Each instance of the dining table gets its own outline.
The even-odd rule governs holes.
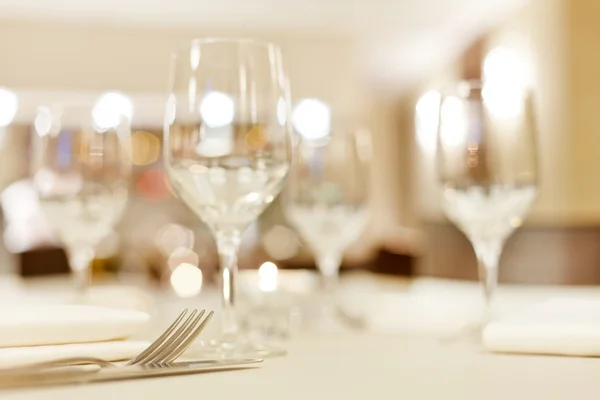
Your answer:
[[[352,309],[360,308],[366,321],[365,329],[325,333],[296,330],[286,342],[287,354],[281,357],[268,358],[254,368],[201,374],[88,384],[10,389],[0,389],[1,400],[75,399],[80,400],[135,399],[176,399],[180,398],[288,400],[305,399],[455,399],[459,400],[554,399],[597,399],[600,395],[600,358],[502,354],[491,353],[469,335],[453,335],[458,320],[466,322],[478,317],[481,292],[477,283],[425,278],[401,279],[359,274],[344,281],[346,290],[340,299],[346,298]],[[156,333],[168,322],[174,311],[195,303],[212,308],[218,296],[209,288],[193,299],[183,299],[162,290],[134,287],[130,284],[111,288],[112,295],[97,295],[94,301],[119,301],[124,307],[149,308]],[[53,279],[41,279],[26,281],[14,277],[0,281],[0,301],[13,302],[17,299],[25,303],[64,301],[64,282]],[[497,301],[499,313],[508,312],[557,293],[568,294],[600,295],[600,288],[587,287],[508,285],[500,286]]]

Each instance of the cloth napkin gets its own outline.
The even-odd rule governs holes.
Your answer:
[[[149,321],[149,314],[139,311],[116,309],[85,305],[34,305],[30,306],[0,306],[0,348],[23,346],[35,346],[80,343],[98,342],[128,338],[141,330]]]
[[[486,348],[495,352],[540,354],[578,356],[600,356],[600,298],[596,296],[562,297],[550,298],[521,312],[490,323],[483,331],[483,342]]]
[[[50,361],[58,359],[76,357],[91,357],[100,358],[109,361],[127,360],[132,358],[149,346],[150,342],[142,341],[111,341],[109,342],[85,343],[67,344],[43,346],[17,347],[4,348],[0,349],[0,368],[10,368],[40,362]]]

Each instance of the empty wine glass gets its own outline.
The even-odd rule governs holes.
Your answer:
[[[76,104],[62,104],[46,107],[40,107],[35,120],[32,144],[32,180],[40,200],[41,207],[51,227],[56,231],[66,250],[79,289],[87,289],[91,280],[89,266],[94,257],[96,246],[108,235],[123,213],[127,202],[130,171],[129,147],[130,127],[128,116],[115,113],[109,126],[99,126],[94,120],[92,107]]]
[[[483,285],[485,300],[484,324],[490,317],[490,307],[498,278],[498,265],[505,241],[523,222],[524,217],[536,199],[537,189],[537,160],[535,138],[535,126],[531,94],[521,87],[506,82],[498,83],[487,83],[479,81],[466,81],[460,83],[443,95],[440,104],[438,146],[438,173],[442,188],[442,203],[447,216],[460,228],[472,243],[478,262],[479,278]]]
[[[327,137],[314,140],[302,140],[297,147],[297,158],[291,171],[285,198],[287,215],[312,252],[322,277],[324,299],[319,316],[312,324],[315,330],[336,330],[343,329],[348,319],[336,305],[334,299],[342,257],[348,246],[358,239],[366,224],[368,216],[369,168],[371,146],[369,133],[365,129],[349,130],[343,127],[334,125],[331,134]]]
[[[196,351],[212,356],[216,354],[227,357],[261,357],[283,353],[280,349],[275,349],[263,343],[257,343],[241,335],[236,310],[237,256],[242,234],[259,216],[281,191],[291,163],[291,130],[289,126],[288,87],[282,64],[282,54],[277,45],[250,40],[212,39],[198,39],[174,55],[171,92],[166,111],[165,146],[165,162],[170,180],[176,192],[195,214],[205,222],[216,239],[219,255],[222,304],[220,337]]]

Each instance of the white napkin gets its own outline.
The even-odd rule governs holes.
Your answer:
[[[113,309],[95,306],[79,305],[34,305],[30,306],[0,306],[0,347],[32,346],[75,343],[96,342],[128,338],[138,332],[147,324],[150,316],[146,313],[138,311]]]
[[[6,348],[0,349],[0,368],[10,368],[34,363],[74,357],[91,357],[100,358],[109,361],[127,360],[132,358],[149,346],[150,342],[140,341],[112,341],[108,342],[67,344],[46,346],[16,347]]]
[[[486,348],[496,352],[543,354],[581,356],[600,356],[600,298],[596,296],[580,296],[568,298],[561,297],[549,299],[534,306],[522,312],[500,320],[492,322],[483,330],[483,342]]]

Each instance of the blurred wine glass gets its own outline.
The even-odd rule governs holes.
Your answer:
[[[292,169],[286,191],[286,202],[287,216],[296,228],[312,252],[321,275],[325,297],[319,315],[312,325],[316,330],[334,330],[345,326],[342,316],[334,301],[339,272],[344,252],[363,232],[368,217],[369,173],[371,145],[369,132],[363,129],[351,130],[336,125],[328,136],[320,138],[302,140],[298,145],[297,158]]]
[[[166,169],[175,191],[197,216],[205,222],[215,237],[219,254],[222,305],[220,337],[197,350],[211,356],[260,357],[279,354],[283,351],[246,338],[241,334],[236,309],[237,258],[242,234],[259,216],[281,191],[291,163],[291,131],[289,127],[288,84],[283,69],[281,51],[277,45],[250,40],[220,39],[198,39],[174,55],[171,92],[166,111],[165,146]]]
[[[117,110],[107,118],[103,118],[101,102],[100,109],[78,104],[63,104],[39,108],[35,121],[32,145],[31,169],[33,184],[39,196],[41,207],[50,225],[57,233],[67,252],[70,264],[80,289],[88,288],[91,280],[89,263],[94,259],[95,247],[108,235],[123,213],[127,202],[130,172],[129,151],[130,124],[128,115],[121,115]]]
[[[531,94],[520,85],[503,82],[464,81],[457,84],[442,96],[440,105],[437,154],[439,178],[442,186],[442,202],[446,214],[464,233],[472,243],[478,262],[479,278],[483,285],[486,308],[483,322],[490,318],[490,307],[498,279],[498,265],[505,241],[520,226],[536,198],[538,184],[537,177],[537,159],[535,137],[535,124]]]

